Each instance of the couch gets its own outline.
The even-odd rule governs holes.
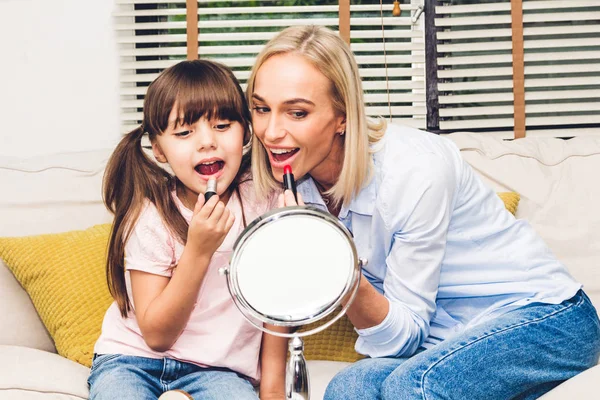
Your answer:
[[[600,136],[577,137],[568,140],[532,137],[510,141],[502,140],[491,135],[467,133],[455,133],[448,136],[460,149],[463,156],[486,182],[499,192],[514,191],[521,195],[516,217],[527,219],[585,288],[596,307],[600,307],[600,186],[595,175],[600,169]],[[0,198],[0,237],[25,236],[81,230],[97,224],[110,222],[110,216],[102,205],[100,189],[103,170],[111,149],[28,158],[0,157],[0,185],[3,189]],[[0,260],[0,399],[29,400],[66,399],[86,399],[88,394],[87,382],[88,368],[57,354],[55,344],[41,320],[29,296],[4,263]],[[597,383],[600,379],[600,367],[596,366],[564,383],[544,396],[544,400],[597,398]],[[348,363],[328,360],[309,360],[309,368],[313,399],[320,399],[330,378]]]

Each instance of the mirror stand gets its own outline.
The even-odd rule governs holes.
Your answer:
[[[310,389],[309,376],[303,351],[304,346],[303,341],[300,337],[294,336],[289,342],[289,359],[287,364],[285,381],[286,393],[286,400],[309,400],[310,396]]]
[[[221,267],[219,272],[226,277],[227,286],[234,303],[250,324],[268,334],[288,338],[289,357],[285,373],[285,400],[310,400],[310,384],[302,337],[321,332],[339,320],[345,313],[357,293],[361,278],[361,268],[366,265],[366,260],[359,258],[351,234],[341,222],[326,211],[308,206],[295,206],[275,209],[257,218],[247,226],[236,240],[228,267]],[[306,296],[290,296],[289,279],[295,276],[300,278],[295,280],[295,291]],[[267,325],[290,328],[291,333],[270,329]],[[320,321],[324,323],[301,331],[296,330]],[[297,249],[311,249],[304,253]],[[282,264],[282,260],[290,261]]]

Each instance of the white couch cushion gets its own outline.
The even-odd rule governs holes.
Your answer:
[[[88,390],[87,379],[89,375],[89,369],[56,354],[30,348],[15,346],[0,346],[0,399],[24,399],[31,400],[42,399],[79,400],[88,398]]]
[[[0,395],[0,399],[24,399],[29,400],[56,399],[66,400],[87,399],[89,393],[87,383],[89,369],[55,354],[19,346],[0,346]],[[336,373],[350,363],[323,361],[307,361],[309,371],[311,388],[311,399],[317,400],[322,399],[327,384]]]
[[[600,380],[600,364],[568,380],[557,387],[540,398],[542,400],[564,400],[568,399],[587,400],[595,400],[599,398],[598,389],[598,383]]]
[[[309,373],[310,385],[310,391],[311,399],[318,400],[323,399],[326,388],[328,384],[337,373],[350,364],[345,362],[325,361],[312,360],[307,361],[307,365]]]
[[[2,190],[0,197],[0,236],[21,236],[44,233],[55,233],[78,229],[83,229],[96,224],[110,221],[110,216],[103,205],[101,189],[105,165],[113,149],[104,149],[93,151],[57,154],[31,158],[15,158],[0,156],[0,186]]]
[[[25,346],[51,352],[56,352],[54,344],[43,324],[33,305],[29,296],[21,286],[4,263],[0,259],[0,291],[1,295],[0,308],[0,315],[2,318],[2,329],[0,329],[0,345],[6,345]]]
[[[579,137],[568,140],[531,137],[510,141],[505,141],[492,136],[466,133],[455,133],[448,136],[459,146],[462,155],[491,187],[499,191],[515,191],[522,195],[516,217],[528,220],[546,242],[557,257],[564,263],[575,278],[584,284],[584,289],[596,306],[600,309],[600,208],[598,204],[600,197],[600,186],[595,175],[600,169],[600,136]]]

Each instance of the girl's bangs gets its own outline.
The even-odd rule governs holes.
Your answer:
[[[242,94],[232,82],[224,79],[209,79],[214,77],[207,76],[201,79],[188,82],[180,87],[175,100],[178,115],[177,124],[191,124],[203,117],[209,120],[226,120],[237,121],[245,125],[245,119],[244,105],[240,100]]]
[[[224,120],[237,121],[248,128],[250,120],[250,113],[243,94],[234,75],[221,67],[196,60],[195,62],[183,62],[168,69],[150,85],[144,106],[148,131],[157,134],[164,132],[173,123],[177,126],[194,123],[203,117],[209,120]],[[176,107],[177,117],[176,121],[168,121],[173,107]]]

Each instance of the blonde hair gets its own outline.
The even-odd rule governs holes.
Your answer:
[[[340,175],[336,183],[326,194],[331,196],[336,205],[342,200],[346,205],[361,190],[371,177],[373,172],[370,144],[378,142],[385,133],[386,123],[384,119],[372,120],[365,115],[362,85],[356,62],[348,45],[333,31],[322,26],[309,25],[286,28],[269,41],[258,56],[248,79],[246,96],[252,109],[252,98],[257,71],[271,57],[282,54],[291,53],[302,56],[316,67],[331,83],[331,97],[334,109],[340,115],[344,115],[346,120],[344,148],[344,160]],[[252,149],[252,164],[253,178],[258,195],[265,196],[272,190],[281,186],[272,175],[266,150],[254,135]]]

